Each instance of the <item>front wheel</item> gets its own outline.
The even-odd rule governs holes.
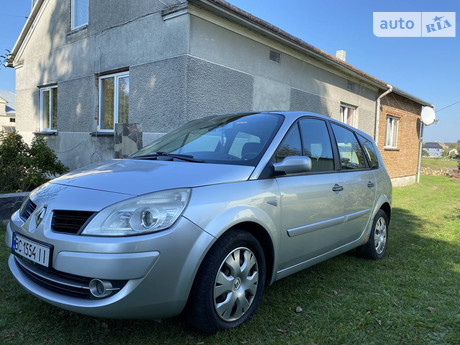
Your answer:
[[[257,309],[263,292],[265,281],[265,258],[262,248],[256,238],[246,231],[238,230],[231,230],[226,233],[215,243],[206,256],[196,276],[187,308],[187,318],[192,325],[208,333],[214,333],[220,330],[237,327],[251,318]]]
[[[386,251],[387,246],[388,234],[388,226],[389,224],[388,217],[383,210],[379,210],[374,218],[373,222],[370,236],[368,242],[364,245],[358,248],[358,252],[364,257],[375,260],[383,258]]]

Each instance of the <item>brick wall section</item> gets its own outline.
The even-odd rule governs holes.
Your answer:
[[[398,95],[390,93],[381,100],[381,106],[379,124],[379,130],[378,147],[382,155],[385,164],[391,178],[410,176],[414,176],[417,172],[419,152],[419,138],[421,105]],[[389,115],[399,118],[399,122],[397,144],[397,150],[384,149],[386,130],[386,116]]]

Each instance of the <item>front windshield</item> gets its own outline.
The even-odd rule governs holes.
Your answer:
[[[133,158],[160,153],[188,155],[205,162],[224,164],[247,165],[256,165],[262,156],[283,121],[283,116],[274,114],[236,114],[234,115],[219,115],[204,118],[190,122],[160,138],[131,156]]]

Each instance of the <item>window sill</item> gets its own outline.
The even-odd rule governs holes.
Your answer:
[[[79,39],[87,37],[88,28],[88,24],[83,26],[72,29],[71,30],[67,32],[67,39],[69,39],[71,43],[72,42]]]
[[[95,137],[114,137],[114,132],[90,132],[89,135]]]
[[[68,33],[68,35],[71,35],[87,29],[88,28],[88,24],[85,24],[80,26],[73,28],[72,27]]]
[[[400,149],[395,147],[384,147],[384,150],[387,151],[400,151]]]
[[[33,132],[34,135],[49,136],[57,136],[58,134],[58,132],[56,131],[42,131],[38,132]]]

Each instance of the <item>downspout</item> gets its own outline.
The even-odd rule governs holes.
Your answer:
[[[393,91],[393,86],[389,84],[387,84],[388,90],[387,90],[377,98],[376,103],[376,112],[375,131],[375,135],[374,140],[377,145],[378,145],[379,132],[380,112],[380,102],[381,98],[382,98]]]

